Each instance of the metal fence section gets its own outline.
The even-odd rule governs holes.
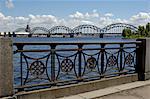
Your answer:
[[[83,42],[85,43],[77,42],[67,43],[60,42],[55,43],[55,42],[51,43],[47,42],[43,43],[37,42],[27,42],[21,43],[17,42],[13,45],[17,47],[14,51],[14,55],[18,54],[18,75],[17,73],[18,78],[17,78],[19,83],[16,85],[16,89],[21,90],[30,90],[34,89],[41,88],[56,86],[60,86],[68,84],[83,82],[110,77],[124,75],[134,73],[136,73],[136,68],[137,64],[136,60],[138,56],[137,51],[139,47],[140,41],[135,41],[131,42],[99,42],[101,43],[95,42],[96,43],[90,42]],[[46,49],[38,49],[39,47],[41,48],[44,46],[48,46],[44,48]],[[26,48],[29,46],[33,46],[28,49]]]

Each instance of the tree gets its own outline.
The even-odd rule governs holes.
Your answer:
[[[147,23],[146,26],[146,30],[147,36],[150,36],[150,23]]]
[[[126,30],[124,29],[123,28],[122,36],[125,37],[127,36]]]
[[[131,36],[132,32],[130,29],[123,29],[122,36],[124,37]]]
[[[149,33],[150,29],[150,23],[147,23],[146,25],[146,29]]]
[[[122,33],[122,36],[125,37],[132,37],[130,38],[135,37],[150,37],[150,23],[147,23],[146,26],[138,26],[138,31],[135,33],[133,32],[129,29],[124,29]]]
[[[138,29],[138,34],[142,36],[147,36],[146,31],[144,27],[145,26],[139,26]]]

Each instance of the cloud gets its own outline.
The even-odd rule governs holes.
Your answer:
[[[107,13],[103,16],[110,17],[112,17],[115,16],[111,13]]]
[[[134,15],[129,19],[131,24],[138,25],[138,24],[143,25],[148,22],[150,22],[150,13],[142,12],[137,13],[139,14]]]
[[[141,12],[139,13],[138,14],[131,17],[131,20],[135,21],[148,19],[150,18],[150,13]]]
[[[93,24],[94,26],[94,23],[90,21],[83,20],[82,19],[81,24]]]
[[[50,15],[37,15],[29,14],[29,15],[25,17],[21,16],[15,17],[11,16],[7,16],[0,12],[0,32],[4,32],[4,31],[8,32],[9,31],[13,31],[18,28],[25,27],[28,23],[32,27],[40,26],[50,28],[53,26],[60,25],[64,25],[72,28],[82,24],[90,24],[95,25],[102,28],[107,25],[114,23],[127,23],[132,24],[136,26],[140,25],[144,25],[148,22],[150,22],[150,13],[142,12],[140,12],[135,15],[134,15],[127,19],[124,19],[112,17],[114,15],[110,13],[101,14],[96,11],[98,10],[94,10],[91,12],[82,13],[78,11],[73,14],[69,15],[67,16],[69,17],[61,18],[56,17],[58,16]]]
[[[5,3],[6,7],[9,8],[9,9],[14,7],[14,5],[12,1],[13,0],[6,0]]]
[[[41,24],[39,23],[48,24],[54,24],[58,22],[56,21],[58,21],[56,17],[52,15],[34,15],[30,14],[29,16],[30,20],[30,23],[33,24]]]
[[[89,12],[83,13],[82,13],[78,11],[76,11],[76,13],[69,15],[69,17],[75,19],[80,19],[78,20],[84,19],[97,18],[99,17],[99,12],[98,14],[97,10],[93,10],[92,13],[87,13]]]
[[[85,18],[83,17],[85,16],[81,13],[77,11],[75,14],[69,15],[70,18],[81,19]]]
[[[111,24],[116,23],[128,23],[128,20],[118,18],[114,19],[109,17],[100,17],[99,21],[98,22],[98,26],[100,27],[104,27]]]
[[[5,17],[1,12],[0,14],[0,18],[4,18]]]

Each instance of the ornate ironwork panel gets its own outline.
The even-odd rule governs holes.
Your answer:
[[[32,43],[33,49],[32,47],[29,51],[28,49],[24,49],[23,46],[25,45],[27,46],[31,44],[27,43],[14,43],[18,47],[17,48],[14,53],[19,53],[20,55],[20,76],[17,81],[20,81],[20,84],[21,88],[25,90],[30,88],[32,89],[42,87],[42,88],[54,86],[60,86],[68,84],[77,83],[81,82],[82,81],[88,81],[98,79],[103,79],[101,78],[116,76],[128,74],[137,72],[135,70],[137,65],[136,58],[137,56],[136,51],[139,43],[135,42],[130,42],[135,45],[137,46],[129,46],[129,42],[119,42],[111,43],[113,42],[107,43],[67,43],[36,43]],[[34,47],[36,45],[47,45],[52,47],[49,49],[43,49],[35,50]],[[55,48],[60,45],[66,45],[61,48]],[[72,45],[77,47],[72,48],[68,45]],[[38,54],[36,53],[46,53],[44,54]],[[94,44],[94,47],[90,47],[91,45],[93,46]],[[26,54],[29,53],[31,54]],[[18,55],[17,58],[19,57]]]
[[[50,54],[47,55],[39,58],[34,58],[28,55],[25,55],[25,54],[21,52],[21,61],[20,59],[21,63],[20,62],[21,70],[21,85],[26,85],[27,83],[27,85],[34,82],[35,81],[41,82],[46,81],[44,80],[50,81],[50,76],[49,78],[50,74],[48,72],[48,67],[49,69],[48,65],[48,61],[50,56]]]

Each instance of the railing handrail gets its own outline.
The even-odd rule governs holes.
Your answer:
[[[14,52],[49,52],[53,49],[45,49],[41,50],[35,49],[37,50],[17,50]],[[111,49],[120,49],[120,47],[110,48],[112,47],[108,48],[82,48],[83,51],[88,50],[101,50],[106,49],[104,50]],[[73,49],[55,49],[55,51],[79,51],[81,49],[75,48]],[[138,47],[122,47],[122,49],[126,49],[135,48],[140,48]]]
[[[48,45],[52,44],[59,45],[69,45],[67,44],[72,45],[84,44],[82,45],[86,44],[90,44],[88,45],[93,44],[139,44],[142,42],[140,41],[127,41],[123,42],[125,41],[119,42],[112,42],[108,41],[110,42],[106,41],[100,42],[101,41],[97,42],[82,42],[76,41],[78,42],[14,42],[13,45]]]

